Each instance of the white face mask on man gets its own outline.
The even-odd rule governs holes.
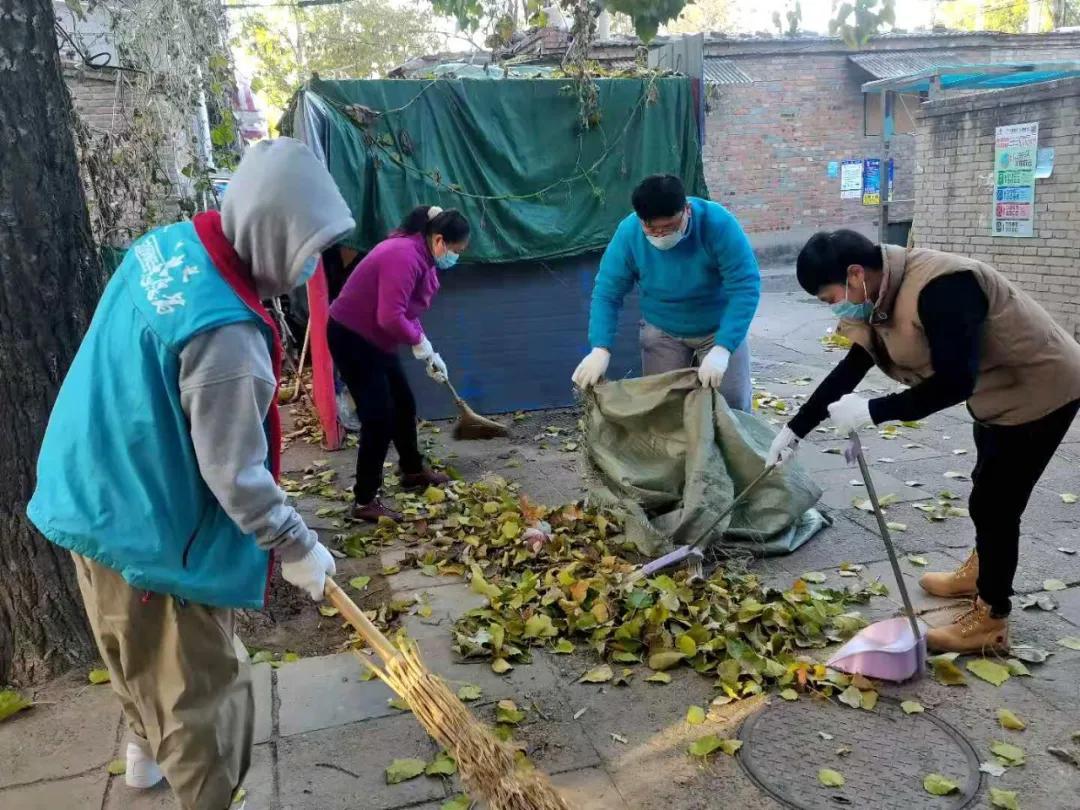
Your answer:
[[[689,223],[689,216],[687,212],[684,212],[679,226],[670,233],[661,236],[657,236],[646,234],[646,238],[652,246],[662,251],[666,251],[671,249],[678,245],[687,235]]]

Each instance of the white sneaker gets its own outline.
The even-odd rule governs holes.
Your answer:
[[[150,753],[141,745],[135,742],[129,742],[127,747],[125,781],[128,786],[137,789],[145,789],[153,787],[163,779],[163,774]]]

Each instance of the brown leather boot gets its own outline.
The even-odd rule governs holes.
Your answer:
[[[955,570],[950,572],[928,572],[920,578],[919,583],[923,590],[934,596],[945,598],[969,598],[977,595],[977,583],[979,568],[977,552],[973,550],[965,562]]]
[[[976,653],[1006,653],[1009,648],[1008,618],[997,618],[991,615],[990,607],[980,599],[975,599],[971,608],[955,618],[952,624],[936,628],[931,628],[926,635],[928,648],[934,652],[954,652],[963,654]]]
[[[380,519],[384,517],[399,523],[403,521],[403,515],[391,509],[382,503],[378,498],[374,498],[372,501],[366,504],[354,504],[351,510],[350,515],[352,519],[373,523],[377,523]]]

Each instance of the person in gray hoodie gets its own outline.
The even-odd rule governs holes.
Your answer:
[[[302,143],[285,138],[258,143],[247,152],[226,190],[221,210],[151,231],[133,244],[110,281],[54,405],[39,458],[37,486],[27,514],[49,540],[71,550],[92,630],[130,728],[126,779],[129,787],[146,788],[166,777],[183,810],[226,810],[250,766],[254,708],[247,654],[233,632],[236,608],[262,608],[276,554],[284,579],[319,600],[335,560],[287,500],[276,479],[280,466],[280,425],[275,404],[282,352],[276,325],[260,301],[286,292],[310,278],[320,253],[354,228],[353,217],[326,169]]]

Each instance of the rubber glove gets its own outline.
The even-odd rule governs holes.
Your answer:
[[[447,367],[440,354],[433,352],[428,360],[427,369],[427,375],[438,383],[442,384],[446,382],[448,378],[448,372]]]
[[[435,353],[432,345],[425,335],[421,337],[421,342],[412,347],[413,356],[418,360],[423,361],[429,361]]]
[[[289,583],[307,592],[313,600],[319,601],[323,599],[326,577],[331,576],[337,571],[334,559],[326,547],[316,539],[311,549],[302,557],[294,562],[282,562],[282,576]]]
[[[704,357],[698,370],[698,375],[701,383],[704,387],[715,388],[719,387],[729,364],[730,352],[722,346],[714,346]]]
[[[594,348],[578,365],[572,376],[573,383],[581,389],[587,389],[597,384],[607,370],[610,360],[610,352],[603,348]]]
[[[864,426],[873,422],[870,413],[868,400],[855,394],[847,394],[836,402],[828,406],[829,415],[840,435],[846,436]]]
[[[766,457],[767,466],[777,465],[785,462],[796,454],[798,448],[799,438],[786,424],[773,440]]]

